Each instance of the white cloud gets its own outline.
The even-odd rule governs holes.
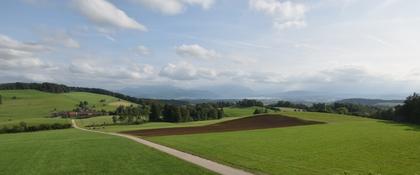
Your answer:
[[[173,15],[179,14],[183,12],[186,8],[187,5],[197,5],[204,9],[208,9],[214,4],[214,0],[130,0],[137,3],[138,3],[154,10],[159,11],[164,14]]]
[[[112,81],[112,79],[131,80],[135,80],[148,79],[153,78],[156,74],[154,67],[150,65],[146,65],[134,64],[126,66],[119,66],[100,64],[95,63],[90,61],[86,60],[77,60],[72,62],[68,69],[72,74],[78,74],[78,76],[85,77],[89,79],[93,77]]]
[[[299,3],[295,3],[290,1],[286,1],[282,2],[278,0],[249,0],[249,4],[250,8],[263,13],[272,17],[273,19],[273,26],[280,29],[293,28],[301,28],[306,26],[305,15],[309,8],[305,4]]]
[[[34,52],[45,51],[47,51],[51,49],[43,45],[36,43],[20,42],[9,37],[4,35],[0,34],[0,48],[5,48],[17,50]]]
[[[141,45],[140,45],[135,48],[133,50],[140,55],[149,55],[150,53],[150,49],[145,46]]]
[[[50,65],[45,63],[35,56],[35,54],[41,52],[50,50],[49,48],[39,44],[35,43],[26,43],[20,42],[9,37],[4,35],[0,35],[0,68],[4,70],[17,70],[28,69],[43,68],[47,68],[51,67]]]
[[[95,23],[101,25],[111,26],[116,27],[127,29],[133,29],[143,31],[147,31],[147,28],[143,25],[139,23],[135,20],[129,17],[126,13],[109,2],[105,0],[74,0],[74,4],[79,11],[90,20]]]
[[[213,59],[218,57],[219,55],[216,51],[208,49],[196,44],[188,45],[183,44],[183,45],[176,47],[176,53],[181,56],[186,57],[196,58],[205,59]]]
[[[234,54],[226,56],[231,59],[234,63],[242,65],[254,65],[258,63],[258,60],[254,58],[242,55]]]
[[[74,39],[65,32],[63,31],[58,31],[54,32],[50,32],[43,40],[43,44],[44,43],[47,45],[59,45],[70,48],[80,48],[80,46],[79,42]]]
[[[208,9],[214,4],[215,0],[179,0],[185,4],[192,5],[198,5],[202,7],[204,9]]]
[[[175,80],[188,80],[207,79],[213,79],[217,76],[217,72],[214,70],[209,69],[205,68],[200,68],[186,62],[181,62],[177,64],[171,64],[171,63],[162,68],[162,69],[159,74],[160,76]]]

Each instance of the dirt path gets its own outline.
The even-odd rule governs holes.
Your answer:
[[[72,124],[74,128],[85,131],[105,134],[122,137],[130,139],[137,142],[166,153],[186,161],[202,167],[219,174],[226,175],[251,175],[253,174],[242,170],[231,167],[209,160],[187,153],[161,145],[148,141],[143,139],[128,135],[116,133],[112,133],[97,131],[89,130],[84,128],[78,127],[75,121],[76,120],[72,120]]]

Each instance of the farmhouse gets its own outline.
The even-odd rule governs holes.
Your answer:
[[[73,118],[87,118],[97,116],[104,115],[104,113],[103,112],[95,111],[77,111],[79,112],[73,111],[63,111],[61,112],[56,112],[52,113],[52,116],[55,117]]]

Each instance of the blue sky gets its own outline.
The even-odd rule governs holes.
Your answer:
[[[47,81],[74,85],[114,89],[147,85],[170,85],[187,88],[196,88],[210,86],[232,84],[244,86],[259,91],[276,92],[302,90],[364,94],[373,93],[408,93],[419,90],[420,80],[420,24],[420,1],[412,0],[259,0],[73,0],[63,1],[41,0],[5,0],[0,2],[0,82],[12,82],[17,81],[40,82]]]

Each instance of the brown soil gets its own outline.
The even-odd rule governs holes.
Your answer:
[[[233,131],[248,130],[260,129],[271,128],[284,127],[304,125],[318,124],[322,124],[324,122],[310,121],[304,120],[296,118],[283,116],[279,115],[259,115],[257,116],[249,117],[227,121],[209,125],[193,127],[164,128],[158,129],[151,129],[131,131],[122,132],[122,133],[131,135],[148,137],[153,136],[181,135],[202,133],[219,132]]]

